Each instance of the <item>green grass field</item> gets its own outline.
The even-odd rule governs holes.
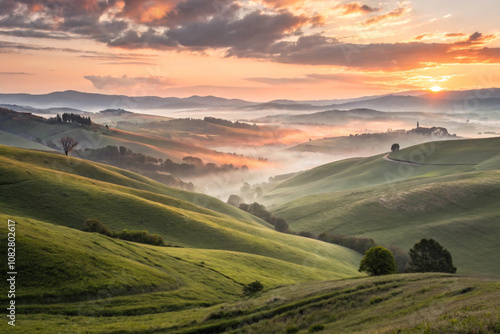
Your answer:
[[[168,244],[186,247],[220,249],[243,252],[265,256],[300,264],[313,258],[318,268],[336,271],[339,276],[350,275],[356,272],[354,266],[360,255],[340,247],[332,247],[316,241],[278,233],[271,229],[270,225],[251,215],[209,196],[170,188],[133,173],[107,166],[58,155],[0,147],[0,180],[3,190],[0,195],[0,207],[3,213],[34,219],[74,228],[81,229],[85,220],[89,218],[99,219],[113,230],[132,229],[144,229],[162,236]],[[330,257],[337,251],[339,256]]]
[[[17,315],[15,332],[26,333],[396,333],[500,333],[499,281],[442,274],[416,274],[369,278],[357,272],[361,254],[341,247],[306,238],[276,232],[266,222],[209,196],[170,188],[134,173],[117,168],[57,154],[0,146],[0,222],[0,235],[7,235],[7,219],[16,220],[16,299]],[[430,233],[452,252],[459,274],[498,277],[498,209],[500,174],[490,159],[472,167],[478,170],[461,171],[455,166],[443,166],[449,173],[432,174],[433,166],[414,166],[426,169],[392,183],[339,191],[321,194],[310,188],[311,196],[299,198],[276,208],[276,214],[289,219],[292,229],[329,230],[348,234],[373,237],[377,242],[385,242],[403,247]],[[86,218],[97,218],[112,229],[142,229],[161,235],[171,247],[145,245],[81,231]],[[308,183],[329,180],[328,168],[322,167],[282,182],[307,189]],[[356,167],[373,171],[386,164],[400,166],[379,156],[362,161],[355,159],[334,164],[336,175],[348,177],[340,166],[356,160]],[[256,280],[264,283],[264,290],[254,296],[242,296],[242,286]],[[0,333],[11,329],[4,320],[0,325]],[[0,295],[0,303],[8,305],[6,293]],[[349,177],[369,177],[357,171]],[[1,243],[0,248],[6,253],[6,243]]]
[[[496,260],[500,245],[497,241],[500,236],[500,170],[500,138],[438,142],[411,147],[388,155],[392,158],[436,165],[415,166],[386,161],[380,156],[362,159],[350,159],[325,165],[300,174],[275,186],[275,190],[267,195],[271,202],[277,203],[277,194],[288,193],[289,197],[281,205],[273,207],[273,213],[286,219],[294,231],[308,231],[317,234],[327,230],[331,233],[373,238],[376,242],[387,245],[394,245],[406,250],[422,238],[434,238],[451,252],[459,273],[470,275],[500,277],[500,263]],[[312,194],[301,197],[292,194]]]
[[[242,297],[239,283],[211,268],[210,261],[217,255],[207,254],[207,262],[201,264],[182,259],[165,252],[152,249],[134,249],[129,245],[130,257],[127,264],[117,263],[128,268],[118,273],[118,279],[95,293],[73,301],[55,300],[51,303],[24,303],[18,310],[18,320],[15,333],[78,333],[82,332],[97,333],[306,333],[314,332],[329,333],[498,333],[500,329],[500,309],[498,302],[500,295],[500,286],[498,282],[441,274],[411,274],[369,278],[303,283],[275,287],[250,297]],[[142,291],[133,287],[137,280],[131,268],[136,265],[144,269],[149,262],[157,262],[155,273],[146,270],[142,278]],[[239,269],[246,273],[254,273],[255,267],[246,268],[243,264]],[[260,269],[265,273],[281,269],[277,267]],[[114,291],[127,290],[127,295],[115,296]],[[97,238],[93,241],[108,246],[102,239]],[[176,273],[165,272],[174,268]],[[146,283],[150,291],[144,291]],[[171,290],[160,291],[163,287]],[[91,253],[94,257],[100,254]]]
[[[6,223],[9,219],[16,221],[17,260],[16,268],[22,277],[17,284],[18,315],[20,319],[39,319],[44,315],[57,318],[60,325],[70,316],[78,323],[78,317],[113,316],[115,325],[121,326],[121,317],[139,314],[154,314],[167,311],[184,312],[184,321],[192,316],[191,309],[240,300],[243,285],[259,279],[267,289],[300,282],[344,278],[358,276],[357,265],[361,258],[360,254],[345,248],[274,231],[269,224],[247,213],[209,196],[173,189],[136,174],[116,168],[56,154],[0,146],[0,220],[5,222],[0,228],[0,234],[7,235]],[[142,229],[162,235],[167,244],[180,247],[151,246],[110,238],[99,234],[82,232],[83,224],[86,218],[97,218],[114,230],[129,229]],[[19,326],[28,331],[54,333],[40,320],[33,323],[34,328],[19,319]],[[6,295],[1,295],[0,300],[7,302]],[[130,332],[141,331],[139,326]]]

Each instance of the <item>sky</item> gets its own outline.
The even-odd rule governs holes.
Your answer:
[[[500,27],[498,23],[499,0],[481,0],[472,3],[464,0],[412,1],[383,1],[229,0],[60,0],[49,1],[27,0],[0,0],[0,93],[28,93],[41,94],[55,91],[72,90],[108,94],[174,96],[211,95],[257,101],[280,99],[308,100],[345,98],[426,89],[440,89],[455,90],[500,87]]]

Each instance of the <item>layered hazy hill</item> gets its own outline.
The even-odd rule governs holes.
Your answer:
[[[432,237],[440,241],[454,255],[454,260],[462,274],[500,277],[500,267],[495,258],[500,249],[497,240],[500,235],[500,210],[497,204],[500,199],[500,138],[432,142],[411,147],[388,155],[389,160],[384,159],[385,154],[366,158],[354,158],[335,162],[312,169],[270,186],[261,201],[271,207],[276,215],[286,219],[294,231],[308,231],[317,234],[326,231],[333,233],[374,238],[376,242],[408,249],[421,238]]]
[[[114,114],[110,113],[90,114],[85,115],[102,124],[93,124],[90,128],[71,123],[60,123],[31,114],[17,112],[0,107],[0,143],[27,148],[53,150],[57,148],[62,137],[70,136],[79,142],[78,149],[83,150],[87,148],[95,149],[108,146],[124,146],[135,152],[166,160],[168,158],[179,163],[185,156],[195,156],[207,162],[224,163],[233,163],[238,166],[246,164],[250,166],[258,160],[215,151],[207,146],[223,146],[229,143],[244,143],[250,140],[266,142],[284,140],[287,136],[297,134],[295,130],[277,129],[266,127],[257,127],[241,128],[230,122],[226,124],[217,124],[200,120],[176,120],[163,117],[133,113]],[[105,127],[108,122],[120,128]]]
[[[354,156],[370,156],[376,154],[380,154],[387,151],[393,144],[397,144],[401,147],[407,147],[431,141],[453,140],[461,138],[454,135],[444,134],[440,135],[436,135],[416,133],[410,130],[407,132],[369,133],[352,135],[348,136],[332,137],[309,141],[289,148],[290,151],[323,153],[334,156],[343,156],[347,155]],[[429,132],[432,131],[429,127]]]
[[[318,133],[318,129],[328,137],[343,135],[369,133],[381,133],[389,130],[414,129],[418,123],[424,127],[446,127],[450,133],[462,136],[476,137],[487,133],[491,134],[500,131],[498,123],[500,119],[499,108],[492,110],[472,110],[463,113],[443,112],[431,112],[425,108],[418,112],[412,111],[383,111],[370,108],[357,108],[345,110],[334,109],[310,113],[283,113],[262,117],[255,120],[258,124],[278,124],[288,127],[293,127],[307,131],[308,129],[312,136]]]

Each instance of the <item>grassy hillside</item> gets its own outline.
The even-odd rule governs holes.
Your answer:
[[[22,225],[32,239],[21,247],[26,250],[36,240],[43,241],[44,249],[28,249],[46,263],[47,279],[73,277],[74,284],[64,284],[56,289],[48,290],[43,301],[35,299],[40,295],[18,297],[24,301],[19,308],[16,332],[29,333],[79,332],[106,333],[308,333],[314,331],[325,333],[416,333],[498,333],[500,329],[500,309],[497,302],[500,297],[500,286],[498,282],[436,274],[417,274],[306,283],[270,288],[252,297],[241,297],[241,285],[255,277],[263,278],[264,284],[270,284],[265,278],[284,270],[285,275],[292,268],[262,259],[242,256],[239,262],[229,261],[218,252],[197,253],[203,260],[190,258],[183,249],[141,247],[120,241],[112,242],[103,236],[93,235],[73,249],[62,243],[51,242],[44,230],[60,233],[63,238],[74,238],[76,231],[37,222],[30,222]],[[70,255],[74,263],[69,262],[68,271],[57,276],[50,269],[60,259],[50,251],[61,253],[64,260]],[[84,269],[92,269],[92,280],[81,282],[77,277],[88,274]],[[78,290],[83,293],[71,297],[64,292]],[[29,272],[29,263],[23,263],[20,268]],[[34,288],[24,287],[21,291],[32,292]],[[125,260],[115,253],[127,255]],[[88,291],[84,290],[90,284]]]
[[[10,148],[1,146],[0,151],[0,183],[4,191],[0,192],[0,207],[3,213],[81,229],[86,218],[97,218],[114,230],[131,229],[144,229],[162,236],[167,243],[185,247],[217,249],[250,253],[290,262],[329,271],[335,276],[344,277],[355,274],[360,255],[340,247],[335,247],[311,240],[278,233],[271,229],[270,225],[251,215],[209,196],[172,189],[138,175],[115,168],[57,155]]]
[[[299,174],[283,182],[271,185],[262,200],[269,205],[280,204],[307,195],[339,191],[353,190],[393,183],[407,180],[418,179],[424,182],[433,182],[433,177],[450,175],[473,171],[500,169],[500,137],[495,138],[459,140],[431,142],[409,147],[389,154],[390,158],[416,162],[425,164],[421,166],[413,166],[391,162],[383,159],[384,154],[366,158],[353,158],[334,162],[317,167]],[[443,164],[437,166],[432,164]]]
[[[72,332],[84,329],[111,332],[110,328],[126,329],[135,333],[177,323],[184,325],[191,323],[196,315],[207,312],[205,307],[241,299],[243,285],[259,279],[268,290],[278,286],[316,280],[335,279],[358,276],[357,267],[361,256],[351,250],[309,239],[278,233],[262,220],[209,196],[169,188],[139,175],[112,167],[51,153],[0,146],[0,221],[16,220],[16,269],[19,274],[16,297],[19,327],[21,332]],[[97,218],[114,230],[139,229],[159,234],[173,247],[150,246],[111,238],[99,234],[82,232],[83,223],[86,218]],[[142,322],[126,322],[124,316],[142,316]],[[7,235],[6,224],[1,224],[0,234]],[[95,316],[106,316],[104,322],[96,321]],[[144,316],[156,318],[154,322],[145,321]],[[0,299],[4,303],[8,303],[5,293]],[[6,253],[5,242],[1,247]],[[2,270],[7,271],[3,263]]]
[[[17,147],[29,149],[33,149],[49,151],[54,151],[54,150],[42,144],[7,132],[0,130],[0,145],[4,145]]]
[[[498,205],[500,198],[500,145],[500,138],[452,141],[413,147],[388,155],[396,159],[418,162],[430,165],[411,165],[382,160],[382,156],[360,159],[350,159],[319,167],[282,182],[267,196],[273,200],[280,193],[313,193],[311,195],[293,199],[274,208],[272,213],[286,219],[294,231],[308,231],[317,234],[326,231],[333,233],[374,238],[377,243],[398,246],[406,251],[421,238],[433,237],[451,251],[455,263],[462,274],[500,277],[500,265],[496,259],[500,246],[497,241],[500,236],[500,209]],[[421,156],[419,152],[431,152]]]
[[[260,164],[257,160],[219,152],[194,144],[189,144],[182,136],[175,140],[166,136],[157,135],[154,133],[140,134],[112,128],[108,129],[101,125],[94,124],[89,128],[67,123],[55,123],[37,116],[12,111],[4,108],[0,108],[0,130],[20,137],[32,139],[34,145],[28,145],[28,139],[22,141],[23,147],[40,149],[40,145],[46,150],[53,150],[47,146],[57,145],[62,137],[69,136],[74,138],[79,142],[78,149],[105,147],[109,145],[126,147],[137,153],[149,155],[166,160],[167,158],[179,162],[186,156],[190,155],[199,157],[207,162],[224,163],[232,163],[238,166],[245,164],[249,166]],[[139,122],[148,120],[152,117],[138,117]],[[12,145],[12,138],[6,138],[5,144]],[[2,140],[4,136],[0,136],[0,145]]]

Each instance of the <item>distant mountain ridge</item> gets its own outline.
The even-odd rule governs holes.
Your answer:
[[[421,91],[412,91],[381,95],[344,99],[320,100],[293,100],[279,99],[263,103],[252,102],[239,99],[230,99],[213,96],[201,96],[195,95],[185,98],[171,97],[111,95],[92,93],[87,93],[71,90],[41,94],[0,94],[0,104],[9,105],[16,105],[23,108],[31,108],[41,109],[45,113],[57,113],[53,108],[70,108],[87,111],[122,108],[127,110],[140,109],[146,110],[155,109],[233,109],[246,111],[265,110],[292,110],[315,111],[334,109],[340,110],[366,108],[392,112],[397,111],[405,112],[410,111],[441,112],[469,112],[475,110],[487,110],[500,109],[500,88],[487,88],[474,90],[454,91],[444,91],[436,93]]]
[[[255,103],[237,99],[228,99],[212,96],[199,96],[195,95],[187,98],[147,96],[106,95],[105,94],[87,93],[70,90],[59,92],[54,92],[46,94],[0,94],[0,103],[14,105],[29,106],[39,108],[59,108],[63,107],[70,108],[79,109],[87,111],[98,111],[104,109],[115,109],[119,108],[128,109],[176,109],[217,108],[230,106],[233,107],[243,107]]]
[[[283,110],[295,110],[314,111],[332,109],[348,110],[353,109],[374,109],[382,111],[398,112],[418,111],[431,112],[469,112],[477,110],[483,110],[500,109],[500,88],[487,88],[485,89],[458,91],[446,91],[435,93],[427,93],[422,91],[419,95],[415,92],[399,93],[367,97],[362,97],[354,99],[336,100],[301,101],[279,100],[244,107],[245,109],[260,110],[264,109]]]

